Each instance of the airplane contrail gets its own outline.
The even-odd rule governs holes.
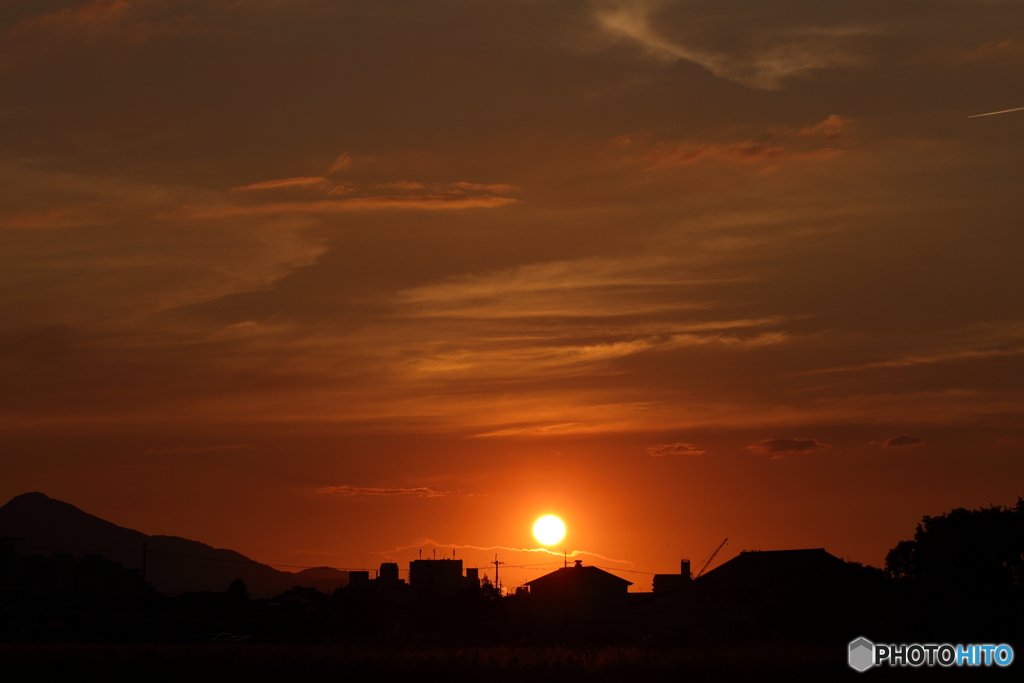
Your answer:
[[[1024,110],[1024,106],[1016,108],[998,111],[981,114],[968,116],[968,118],[973,118],[993,115],[1011,112]]]

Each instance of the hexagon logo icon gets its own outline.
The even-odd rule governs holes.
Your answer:
[[[874,644],[870,641],[863,637],[859,638],[849,643],[848,662],[850,667],[860,672],[862,672],[874,665]]]

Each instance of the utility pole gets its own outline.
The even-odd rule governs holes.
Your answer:
[[[499,568],[499,565],[506,563],[500,562],[497,558],[497,554],[495,554],[495,560],[491,564],[495,564],[495,580],[494,584],[496,588],[498,588],[500,596]]]

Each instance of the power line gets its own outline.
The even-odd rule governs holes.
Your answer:
[[[617,572],[623,572],[628,573],[649,575],[653,576],[658,574],[653,572],[648,572],[637,570],[628,570],[624,569],[607,567],[603,567],[595,565],[590,565],[602,569]]]

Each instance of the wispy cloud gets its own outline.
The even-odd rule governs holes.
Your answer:
[[[130,3],[125,0],[94,0],[93,2],[85,3],[72,7],[61,9],[51,13],[29,17],[21,21],[15,28],[15,32],[25,32],[71,25],[88,25],[106,21],[123,14],[131,8]]]
[[[827,140],[834,140],[839,138],[853,127],[854,123],[852,119],[838,115],[832,114],[822,121],[816,124],[798,129],[795,131],[780,131],[794,133],[801,136],[814,136],[821,135]]]
[[[267,190],[302,189],[316,192],[327,197],[350,195],[343,199],[314,199],[303,201],[256,203],[235,203],[226,197],[205,206],[189,205],[160,213],[163,218],[222,218],[238,216],[292,214],[325,215],[340,213],[396,209],[433,210],[456,210],[503,207],[520,200],[491,193],[507,193],[520,189],[508,184],[489,184],[465,182],[426,182],[403,180],[372,183],[349,182],[342,184],[321,176],[301,176],[269,180],[233,187],[232,191],[250,193]],[[337,159],[332,167],[345,168],[351,165],[351,157],[344,153],[339,159],[347,162],[339,167]],[[375,194],[382,189],[391,191],[387,194]]]
[[[651,16],[653,11],[660,3],[655,0],[627,0],[597,5],[594,15],[601,27],[610,33],[636,42],[650,52],[663,58],[682,59],[700,64],[716,75],[722,75],[726,69],[726,56],[708,51],[690,48],[672,41],[660,35],[651,24]]]
[[[626,565],[623,569],[629,569],[633,567],[633,563],[627,560],[621,560],[605,556],[594,552],[582,550],[562,551],[553,550],[546,548],[521,548],[497,545],[493,546],[485,546],[465,545],[439,542],[429,538],[423,538],[412,544],[398,547],[385,551],[374,551],[374,554],[389,557],[410,550],[428,547],[444,548],[458,550],[497,551],[550,555],[558,558],[569,557],[573,558],[580,557],[591,557],[616,564]]]
[[[785,343],[790,338],[785,332],[770,332],[745,336],[717,334],[681,334],[581,345],[563,345],[553,346],[532,344],[506,345],[499,347],[468,349],[464,348],[447,352],[439,352],[412,362],[409,366],[418,373],[437,374],[469,373],[478,379],[486,377],[531,375],[537,376],[551,372],[572,372],[585,370],[582,366],[648,352],[663,352],[693,347],[753,348]]]
[[[905,435],[887,438],[883,443],[884,446],[892,447],[911,446],[920,445],[924,444],[925,440],[923,437],[913,437]]]
[[[924,365],[1014,356],[1024,354],[1024,346],[1010,348],[998,349],[967,349],[927,354],[920,354],[910,355],[883,361],[877,361],[858,365],[819,369],[807,371],[801,374],[817,374],[847,372],[870,369],[889,368],[900,368]]]
[[[507,184],[489,184],[471,183],[463,181],[459,181],[451,184],[451,188],[455,190],[466,191],[506,192],[511,192],[519,190],[521,188]]]
[[[245,444],[232,444],[230,445],[208,446],[193,446],[195,447],[181,446],[154,447],[139,451],[139,455],[184,455],[206,453],[213,453],[230,452],[250,449],[252,446]]]
[[[788,455],[815,452],[831,448],[830,444],[820,442],[816,439],[779,438],[762,440],[746,448],[754,453],[771,456],[775,458],[784,457]]]
[[[204,225],[172,220],[157,229],[153,216],[166,215],[169,208],[197,198],[213,201],[226,195],[223,190],[209,191],[93,172],[54,171],[45,165],[9,160],[0,164],[0,183],[27,199],[19,212],[0,217],[0,231],[11,241],[5,248],[8,259],[0,270],[1,289],[15,293],[6,303],[21,300],[19,325],[50,324],[56,319],[64,324],[107,325],[118,319],[123,326],[131,319],[141,324],[141,316],[242,291],[264,288],[300,265],[312,264],[325,250],[323,238],[308,231],[313,221],[301,216],[268,216],[261,220],[209,222]],[[123,278],[130,280],[131,286],[114,285]]]
[[[317,176],[318,177],[299,177],[287,178],[258,182],[247,185],[231,188],[237,191],[254,190],[275,189],[289,187],[315,185],[325,182],[325,178]]]
[[[731,142],[711,141],[654,142],[643,157],[648,169],[656,169],[662,167],[694,165],[700,163],[743,164],[773,164],[781,161],[818,162],[832,160],[843,154],[844,150],[835,147],[821,146],[821,139],[830,144],[852,128],[852,120],[838,115],[831,115],[825,119],[815,124],[798,128],[769,128],[759,135],[763,140],[751,139]],[[619,143],[634,146],[644,141],[624,137]]]
[[[679,456],[689,456],[702,455],[707,452],[699,449],[692,444],[679,442],[671,444],[659,444],[648,446],[646,449],[647,454],[652,457]]]
[[[187,10],[167,11],[167,6],[159,7],[153,2],[129,2],[125,0],[94,0],[55,11],[26,17],[9,30],[8,37],[55,44],[65,43],[84,45],[112,41],[140,45],[158,36],[177,35],[194,28],[192,18]]]
[[[0,228],[19,230],[48,229],[73,227],[85,224],[88,220],[76,212],[66,208],[61,208],[40,212],[21,212],[17,214],[0,218]]]
[[[331,174],[351,168],[354,162],[354,159],[351,154],[347,152],[343,152],[336,157],[326,173]]]
[[[427,191],[432,193],[461,195],[470,192],[498,192],[505,193],[517,191],[522,188],[507,184],[489,184],[473,183],[462,181],[451,183],[426,183],[417,181],[402,180],[376,184],[376,187],[417,192]]]
[[[1000,41],[987,41],[976,48],[959,53],[963,60],[972,62],[985,61],[1008,61],[1024,59],[1024,42],[1009,39]]]
[[[549,316],[576,318],[598,315],[602,317],[645,314],[661,311],[677,311],[707,307],[706,301],[663,295],[684,289],[728,282],[729,278],[720,274],[714,277],[705,276],[696,269],[683,267],[695,252],[705,254],[711,249],[696,249],[690,254],[657,254],[618,258],[593,258],[522,265],[512,268],[451,278],[405,290],[398,295],[405,314],[417,317],[507,318]]]
[[[602,0],[594,3],[594,16],[600,28],[609,35],[631,42],[653,56],[667,60],[685,60],[702,66],[713,74],[754,88],[767,89],[780,89],[786,79],[816,70],[863,63],[863,59],[848,46],[851,38],[871,33],[871,29],[864,26],[847,25],[822,27],[806,26],[799,29],[778,30],[774,35],[759,25],[752,29],[760,32],[757,40],[744,50],[700,47],[684,36],[673,38],[667,36],[665,27],[658,25],[658,14],[679,5],[663,0]],[[704,25],[714,17],[694,16],[676,23],[700,22]]]
[[[784,147],[758,143],[748,141],[734,144],[702,143],[686,143],[654,149],[645,155],[645,159],[651,167],[692,164],[705,160],[723,161],[745,163],[778,157],[787,152]]]
[[[211,218],[267,214],[328,214],[391,209],[456,210],[479,208],[495,208],[518,202],[513,198],[486,196],[463,197],[441,196],[403,196],[387,196],[365,197],[334,201],[325,200],[305,202],[293,202],[243,206],[198,207],[186,206],[176,211],[163,214],[161,216],[185,216],[199,218]]]
[[[425,487],[401,488],[369,487],[343,486],[329,486],[316,489],[317,494],[335,494],[345,496],[403,496],[426,497],[436,497],[451,496],[452,492],[438,491]]]

